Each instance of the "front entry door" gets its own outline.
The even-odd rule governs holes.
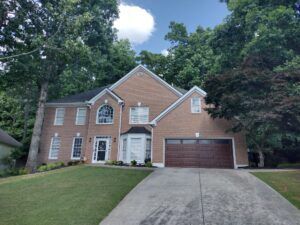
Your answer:
[[[94,150],[93,157],[93,163],[102,162],[108,159],[108,150],[109,140],[106,138],[96,138]]]

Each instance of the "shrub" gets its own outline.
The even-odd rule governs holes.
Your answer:
[[[146,158],[144,161],[146,165],[147,162],[151,162],[151,158]]]
[[[131,166],[136,166],[137,165],[137,161],[136,160],[132,160],[131,162]]]
[[[79,160],[72,160],[68,162],[67,165],[70,166],[77,165],[81,163],[81,161]]]
[[[145,167],[150,167],[148,168],[153,167],[151,162],[149,161],[145,163]]]
[[[111,160],[107,160],[105,163],[105,165],[113,165],[113,161]]]
[[[112,161],[112,165],[118,165],[118,161],[114,160]]]
[[[42,165],[38,167],[37,170],[38,172],[42,172],[47,171],[47,165]]]
[[[277,168],[300,168],[300,162],[298,163],[284,163],[278,164]]]

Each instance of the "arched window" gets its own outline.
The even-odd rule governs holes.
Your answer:
[[[101,106],[98,110],[97,117],[97,122],[100,124],[112,124],[113,122],[113,116],[114,112],[112,107],[111,106],[106,104],[106,105]]]

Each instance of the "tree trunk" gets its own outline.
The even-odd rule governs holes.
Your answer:
[[[259,160],[258,167],[263,168],[264,166],[264,155],[262,151],[260,149],[258,152],[259,156]]]
[[[38,104],[38,108],[36,114],[35,122],[32,136],[31,141],[29,152],[26,165],[26,169],[31,173],[35,172],[37,164],[37,159],[40,141],[41,134],[44,117],[45,105],[47,97],[48,91],[48,81],[46,81],[42,83],[41,87],[39,100]]]

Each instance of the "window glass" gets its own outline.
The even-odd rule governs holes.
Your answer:
[[[211,140],[199,140],[199,144],[211,144]]]
[[[131,107],[130,110],[130,123],[133,124],[147,124],[149,121],[149,108],[147,107]]]
[[[100,107],[98,111],[98,120],[97,120],[99,124],[112,124],[113,122],[113,108],[111,106],[107,105],[104,105]]]
[[[196,144],[197,142],[197,140],[196,139],[192,139],[190,140],[183,140],[183,144]]]
[[[191,101],[191,112],[194,113],[200,113],[201,111],[201,101],[199,97],[193,97]]]
[[[151,140],[152,139],[148,138],[146,140],[146,152],[145,159],[150,160],[151,158]]]
[[[78,108],[77,110],[76,121],[76,125],[84,125],[86,120],[86,113],[87,109],[85,108]]]
[[[181,140],[177,139],[169,139],[168,141],[167,139],[167,144],[181,144]]]
[[[127,161],[127,139],[125,139],[127,138],[123,139],[123,144],[122,149],[123,147],[122,151],[123,149],[123,161]]]
[[[60,147],[60,141],[61,143],[60,137],[53,137],[51,141],[50,151],[49,154],[49,158],[52,159],[57,159]]]
[[[219,139],[217,140],[212,140],[211,139],[212,143],[217,144],[229,144],[230,142],[230,140],[226,139],[228,140],[224,139]]]
[[[82,144],[83,140],[81,137],[76,137],[75,139],[74,137],[73,144],[72,158],[75,159],[80,159],[81,155]]]
[[[55,118],[54,125],[63,125],[64,121],[64,119],[65,109],[63,108],[57,108],[55,114]]]

